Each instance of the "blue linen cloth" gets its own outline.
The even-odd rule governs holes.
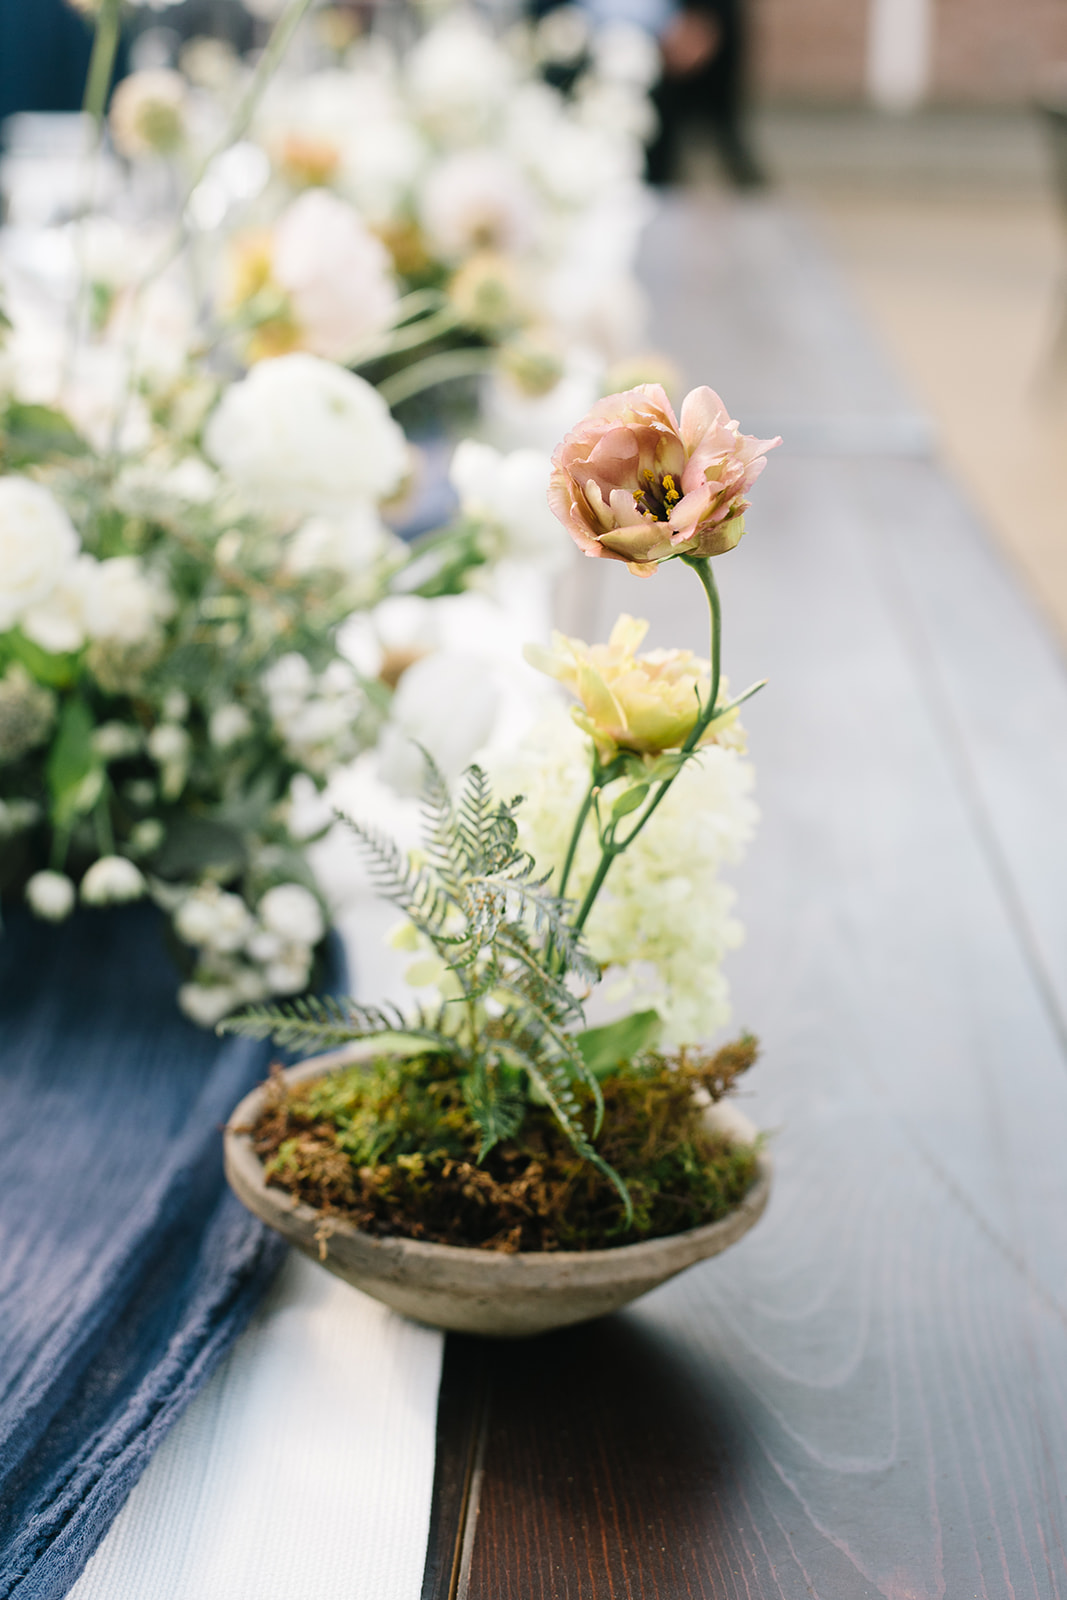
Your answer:
[[[285,1246],[238,1204],[224,1183],[220,1130],[240,1097],[265,1074],[271,1047],[245,1039],[219,1039],[187,1022],[175,1007],[176,973],[164,946],[162,919],[150,906],[80,912],[59,929],[17,914],[0,938],[0,1598],[57,1600],[72,1586],[161,1439],[241,1330],[280,1262]]]

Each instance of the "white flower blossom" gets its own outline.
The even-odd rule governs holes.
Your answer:
[[[452,651],[438,651],[414,662],[402,675],[391,708],[391,719],[380,740],[380,776],[401,794],[410,795],[420,792],[426,767],[419,746],[427,750],[447,779],[455,779],[489,738],[497,713],[500,695],[483,658]]]
[[[75,886],[69,877],[59,872],[46,870],[35,873],[28,881],[25,892],[27,902],[34,914],[45,920],[56,922],[65,920],[73,909],[76,897]]]
[[[538,201],[515,163],[499,152],[488,148],[456,152],[434,167],[425,180],[419,198],[420,221],[433,246],[447,260],[458,261],[478,250],[492,250],[507,254],[529,247],[537,231]]]
[[[0,840],[9,839],[35,825],[41,815],[41,807],[32,800],[17,797],[4,800],[0,798]]]
[[[252,915],[241,896],[222,890],[217,884],[205,883],[193,890],[180,905],[174,915],[174,927],[180,938],[186,943],[220,953],[236,952],[244,946],[255,925]]]
[[[270,992],[281,995],[298,993],[306,987],[310,976],[311,961],[310,952],[297,947],[289,947],[281,958],[271,963],[265,968],[264,977]]]
[[[546,454],[533,449],[519,449],[504,455],[489,445],[468,439],[457,445],[450,468],[451,481],[459,496],[461,513],[485,526],[492,539],[491,557],[532,563],[548,573],[562,570],[570,558],[570,551],[546,499],[552,459]]]
[[[289,297],[303,348],[326,359],[343,363],[350,360],[368,340],[390,323],[397,296],[389,253],[352,207],[322,189],[306,190],[285,212],[274,229],[272,249],[272,275]]]
[[[376,564],[397,547],[398,542],[384,524],[374,506],[368,503],[351,506],[343,515],[312,517],[302,524],[289,540],[284,559],[284,569],[298,575],[319,571],[330,571],[353,580],[373,574]]]
[[[21,476],[0,477],[0,633],[12,628],[29,608],[46,600],[78,553],[79,538],[66,512],[47,489]]]
[[[188,730],[176,723],[158,723],[149,733],[146,742],[149,754],[159,767],[161,788],[165,798],[174,799],[181,793],[187,777],[192,746]]]
[[[409,52],[406,64],[406,80],[410,105],[423,124],[438,138],[465,144],[486,133],[512,90],[514,70],[511,60],[490,33],[471,13],[454,12],[430,28]]]
[[[211,742],[215,747],[221,750],[227,749],[247,738],[252,731],[253,726],[251,717],[244,707],[236,703],[230,702],[215,709],[210,716],[208,726],[208,735]]]
[[[91,905],[102,905],[124,903],[141,898],[147,886],[143,875],[134,863],[123,857],[112,855],[102,857],[92,864],[83,877],[80,890],[82,900]]]
[[[83,603],[85,626],[88,637],[130,645],[138,644],[153,636],[174,611],[174,598],[158,576],[146,572],[140,560],[134,556],[120,556],[94,563],[84,569],[86,590]]]
[[[94,731],[92,737],[93,750],[103,761],[107,762],[124,759],[138,752],[142,745],[142,734],[135,725],[115,721],[99,725]]]
[[[270,667],[261,680],[274,726],[291,757],[312,772],[324,776],[341,762],[354,756],[359,750],[358,721],[366,706],[366,697],[349,662],[337,659],[320,675],[316,676],[305,657],[290,651]]]
[[[131,159],[152,155],[167,155],[176,150],[185,138],[187,113],[188,85],[182,75],[169,69],[160,68],[131,73],[117,85],[112,95],[109,122],[113,141],[120,154]]]
[[[319,902],[309,890],[299,884],[289,883],[271,888],[259,902],[258,914],[267,931],[292,944],[315,946],[325,934],[325,924]]]
[[[308,513],[344,510],[352,502],[380,501],[397,491],[409,465],[406,440],[377,391],[366,380],[315,356],[301,352],[259,362],[245,379],[228,388],[205,431],[206,452],[250,498],[268,508]]]
[[[222,983],[212,984],[190,982],[180,986],[177,997],[180,1008],[188,1018],[202,1028],[211,1028],[242,1003],[242,997],[236,985]]]

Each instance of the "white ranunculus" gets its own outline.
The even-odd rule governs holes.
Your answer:
[[[174,928],[184,942],[223,954],[237,951],[245,944],[255,925],[251,914],[241,896],[222,890],[217,884],[207,883],[192,891],[178,908],[174,916]]]
[[[113,855],[102,857],[90,866],[81,883],[81,897],[87,904],[100,905],[125,903],[141,898],[147,888],[145,878],[134,863],[123,857]]]
[[[311,892],[299,884],[289,883],[272,888],[262,897],[258,908],[259,916],[265,928],[287,942],[309,946],[317,945],[325,933],[325,924],[319,902]]]
[[[74,884],[64,873],[46,870],[34,874],[27,883],[25,892],[27,901],[32,911],[42,919],[55,922],[63,921],[70,915],[75,903],[76,893]]]
[[[252,719],[244,707],[236,703],[227,703],[215,709],[209,718],[208,731],[210,741],[217,749],[227,749],[246,738],[252,730]]]
[[[397,491],[409,466],[406,440],[377,391],[363,379],[321,358],[301,352],[259,362],[245,379],[229,387],[208,423],[204,438],[207,453],[252,500],[269,508],[308,513],[344,510],[353,502],[380,501]]]
[[[379,741],[381,777],[401,794],[415,794],[421,791],[425,767],[419,746],[428,751],[447,779],[455,779],[489,738],[497,714],[499,695],[484,658],[443,651],[419,659],[402,674],[391,708],[391,720]]]
[[[539,219],[538,201],[514,161],[492,149],[476,149],[452,154],[432,168],[422,186],[418,201],[420,220],[431,244],[445,258],[457,262],[477,250],[493,250],[507,255],[525,249],[536,235]]]
[[[560,538],[560,526],[547,504],[547,492],[552,460],[545,452],[522,448],[505,454],[475,440],[464,440],[456,447],[450,469],[450,479],[459,496],[461,513],[485,526],[494,540],[493,557],[535,564],[547,573],[562,570],[571,556],[567,541]]]
[[[151,637],[174,612],[174,600],[161,579],[147,573],[136,556],[121,556],[98,562],[85,572],[84,616],[86,632],[90,637],[130,645],[138,644]]]
[[[79,538],[67,514],[47,489],[21,476],[0,477],[0,633],[14,626],[28,609],[46,600],[76,557],[79,546]]]
[[[388,252],[351,206],[320,188],[303,193],[280,218],[273,235],[272,276],[288,294],[298,327],[301,346],[314,354],[341,363],[351,360],[370,337],[389,325],[398,295]]]

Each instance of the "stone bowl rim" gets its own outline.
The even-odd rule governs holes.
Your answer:
[[[724,1249],[741,1237],[762,1216],[769,1199],[773,1173],[772,1159],[764,1147],[757,1154],[757,1179],[742,1198],[724,1217],[688,1230],[623,1245],[579,1251],[531,1251],[507,1252],[368,1233],[342,1217],[326,1216],[330,1238],[349,1237],[371,1251],[384,1266],[401,1258],[441,1263],[444,1259],[504,1276],[522,1276],[527,1285],[536,1268],[543,1268],[546,1286],[558,1268],[583,1266],[589,1277],[617,1279],[621,1270],[655,1264],[659,1272],[673,1245],[688,1264],[720,1251],[715,1248],[693,1255],[693,1246],[716,1245],[722,1236]],[[253,1150],[249,1129],[255,1123],[267,1085],[261,1082],[244,1097],[231,1114],[224,1129],[224,1151],[227,1179],[245,1204],[240,1187],[249,1188],[262,1202],[261,1219],[268,1220],[270,1213],[282,1214],[315,1231],[324,1220],[322,1213],[279,1188],[266,1184],[263,1164]],[[284,1079],[293,1084],[320,1077],[380,1052],[380,1047],[362,1043],[313,1057],[283,1070]],[[238,1177],[241,1187],[235,1186],[232,1173]]]

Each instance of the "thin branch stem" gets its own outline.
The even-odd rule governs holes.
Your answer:
[[[595,765],[591,782],[578,812],[562,868],[558,893],[561,900],[565,895],[567,886],[583,830],[593,804],[595,796],[600,784],[599,766]]]
[[[490,370],[494,360],[494,352],[481,348],[446,351],[417,362],[379,384],[378,392],[391,408],[436,385],[460,378],[480,375]]]

